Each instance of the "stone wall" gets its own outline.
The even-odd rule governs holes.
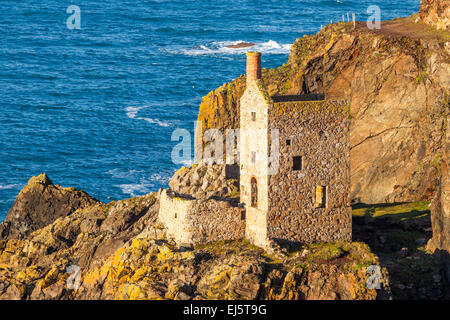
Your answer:
[[[172,238],[178,243],[191,243],[192,238],[190,226],[186,222],[190,213],[192,212],[192,208],[195,202],[194,201],[184,197],[180,197],[172,196],[167,190],[163,190],[160,199],[160,205],[158,217],[167,230],[167,235]]]
[[[233,240],[245,238],[245,215],[240,208],[225,200],[199,200],[174,194],[167,190],[163,190],[161,194],[159,214],[159,219],[163,224],[167,230],[168,236],[172,238],[179,244],[190,244],[194,245],[223,240]]]
[[[188,217],[187,223],[191,229],[191,243],[197,244],[220,241],[221,240],[232,240],[243,239],[245,236],[245,215],[244,210],[225,200],[208,200],[196,200]]]
[[[246,215],[247,221],[246,236],[249,240],[258,245],[264,246],[266,239],[266,213],[268,209],[268,164],[267,160],[268,148],[268,137],[267,133],[268,123],[268,105],[261,92],[257,80],[248,84],[247,89],[241,98],[240,121],[240,201],[245,204],[247,210]],[[251,208],[251,179],[255,178],[257,182],[257,207]],[[254,163],[252,160],[252,152],[255,156]]]
[[[306,242],[346,240],[351,240],[352,224],[349,194],[350,190],[350,156],[349,133],[349,108],[345,102],[311,101],[307,102],[283,103],[274,104],[269,113],[269,130],[277,128],[280,130],[280,160],[278,173],[270,176],[269,181],[269,190],[268,237],[274,239],[281,239],[298,242]],[[326,186],[326,208],[316,208],[316,186]],[[293,171],[293,156],[302,156],[302,170]],[[290,139],[290,145],[286,142]]]

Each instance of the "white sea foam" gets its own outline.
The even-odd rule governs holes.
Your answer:
[[[134,197],[135,196],[137,196],[145,194],[150,192],[150,189],[146,186],[143,184],[120,184],[122,185],[118,185],[124,194],[127,194]]]
[[[139,110],[140,110],[145,107],[128,107],[125,109],[127,112],[126,114],[128,118],[134,119],[135,118]]]
[[[132,196],[138,196],[146,194],[156,190],[156,185],[168,184],[170,177],[172,173],[167,173],[166,175],[154,173],[148,178],[140,178],[139,183],[121,184],[116,186],[120,188],[124,194]]]
[[[185,160],[181,161],[181,164],[186,167],[189,167],[193,165],[194,161],[195,160],[191,159],[189,160]]]
[[[107,173],[111,175],[113,178],[126,179],[124,178],[134,177],[138,174],[145,172],[142,170],[135,170],[121,171],[120,169],[116,168],[114,169],[108,170]]]
[[[180,54],[192,56],[207,55],[237,55],[242,54],[249,51],[258,51],[264,54],[289,54],[292,44],[280,44],[274,40],[270,40],[266,42],[257,43],[256,42],[254,46],[242,48],[230,48],[229,46],[237,45],[241,43],[248,42],[246,41],[241,40],[237,41],[231,41],[213,42],[209,44],[191,48],[181,47],[177,47],[164,50],[167,52],[174,54]]]
[[[147,122],[152,124],[156,124],[162,127],[168,127],[171,125],[168,122],[159,120],[160,119],[155,119],[143,117],[139,118],[137,119],[139,119],[147,121]]]
[[[128,107],[125,109],[127,117],[131,118],[129,119],[134,119],[147,121],[147,122],[152,124],[156,124],[162,127],[168,127],[171,125],[170,122],[166,121],[162,121],[162,120],[145,117],[138,117],[137,115],[140,110],[150,107],[151,106],[143,106],[139,107]]]
[[[5,184],[7,185],[0,184],[0,190],[14,189],[15,188],[20,186],[17,184]]]

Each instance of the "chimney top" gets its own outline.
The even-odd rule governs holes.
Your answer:
[[[261,79],[261,53],[259,52],[247,52],[247,83]]]

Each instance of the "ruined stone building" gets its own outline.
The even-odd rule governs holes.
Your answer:
[[[261,53],[251,52],[247,54],[247,85],[240,104],[240,207],[226,201],[193,199],[170,194],[167,190],[162,192],[159,216],[170,236],[180,243],[196,244],[213,241],[246,238],[258,246],[266,247],[270,240],[294,242],[327,242],[339,240],[351,240],[352,224],[349,194],[350,186],[349,107],[345,101],[329,101],[322,94],[271,96],[267,93],[262,80]]]
[[[240,201],[245,204],[246,214],[246,237],[257,245],[264,246],[268,239],[283,240],[297,242],[311,242],[343,240],[351,240],[351,212],[349,195],[350,187],[349,108],[346,102],[325,100],[323,95],[269,96],[261,79],[261,54],[251,51],[247,56],[247,87],[241,99],[240,110],[240,126],[241,130],[240,147]],[[275,140],[270,137],[277,134]],[[274,153],[279,149],[278,156]]]

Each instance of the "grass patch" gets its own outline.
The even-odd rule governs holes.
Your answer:
[[[374,219],[382,217],[402,221],[413,219],[417,219],[425,217],[430,214],[430,203],[426,201],[419,202],[409,203],[385,204],[363,205],[354,205],[352,212],[353,217],[364,217],[368,220]]]
[[[208,253],[220,255],[227,251],[233,252],[252,251],[263,251],[262,249],[252,244],[246,239],[242,239],[240,240],[222,240],[220,241],[197,245],[195,246],[195,250],[204,251],[208,252]]]
[[[341,241],[337,242],[305,244],[295,252],[291,251],[289,252],[293,257],[296,253],[300,253],[299,257],[293,260],[294,265],[296,268],[309,269],[313,269],[319,265],[324,264],[330,264],[351,268],[358,266],[361,268],[370,265],[378,263],[377,257],[371,252],[370,248],[366,244],[359,242],[348,242]]]
[[[347,253],[342,247],[342,246],[336,243],[327,243],[325,244],[313,244],[309,245],[309,250],[311,250],[312,254],[308,256],[308,260],[313,261],[311,262],[318,261],[329,261],[341,257]]]
[[[430,207],[430,203],[426,201],[421,202],[388,204],[358,205],[353,207],[353,234],[358,240],[369,244],[373,251],[379,255],[388,256],[395,258],[399,253],[402,248],[407,248],[410,255],[424,250],[425,245],[431,234]]]
[[[428,72],[424,71],[418,75],[414,80],[416,84],[424,83],[426,78],[427,78],[427,73]]]

